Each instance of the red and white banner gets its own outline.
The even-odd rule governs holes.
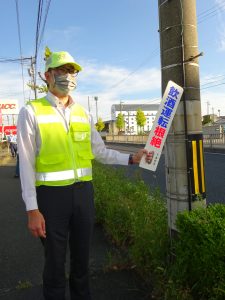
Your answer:
[[[13,134],[13,135],[17,134],[17,126],[13,126],[15,125],[11,126],[0,126],[0,133],[7,135]]]
[[[14,99],[0,99],[0,106],[1,114],[4,115],[14,115],[19,113],[18,100]]]

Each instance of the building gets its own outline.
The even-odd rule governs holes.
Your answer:
[[[143,111],[146,118],[146,123],[143,129],[145,133],[146,132],[149,132],[151,129],[155,119],[159,106],[159,104],[126,104],[120,103],[122,104],[116,104],[112,105],[111,110],[111,116],[112,122],[109,131],[109,133],[114,134],[118,134],[118,130],[115,125],[118,114],[121,113],[123,114],[125,122],[125,127],[123,131],[124,134],[138,134],[138,126],[136,120],[136,114],[138,109],[141,109]]]
[[[18,100],[16,99],[0,99],[0,140],[1,140],[10,134],[16,134],[17,132],[17,127],[16,127],[19,109],[18,104]]]
[[[225,116],[223,116],[217,117],[215,114],[214,122],[208,123],[203,126],[203,135],[208,135],[217,134],[217,135],[225,132]],[[212,121],[212,118],[211,119]]]

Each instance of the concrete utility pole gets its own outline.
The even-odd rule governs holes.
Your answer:
[[[31,62],[31,66],[28,70],[28,73],[31,78],[31,83],[33,84],[34,90],[34,95],[36,100],[37,98],[37,91],[36,84],[35,65],[35,61],[34,57],[32,57],[30,58]]]
[[[98,121],[98,104],[97,106],[98,97],[96,96],[95,95],[94,99],[96,102],[96,124]]]
[[[37,95],[36,80],[36,62],[35,58],[32,57],[31,60],[31,66],[33,73],[33,79],[34,89],[34,93],[35,99],[37,99]]]
[[[162,85],[162,95],[169,80],[173,81],[184,88],[184,93],[182,97],[172,124],[165,146],[166,178],[167,199],[168,211],[168,221],[171,232],[176,231],[176,226],[175,224],[177,213],[184,210],[190,210],[198,204],[205,204],[205,201],[199,201],[199,194],[205,200],[205,183],[203,153],[203,142],[201,116],[200,93],[199,72],[198,57],[202,55],[198,49],[197,27],[196,20],[196,0],[158,0],[159,10],[159,25],[161,53]]]
[[[212,122],[214,125],[214,107],[212,107]]]
[[[88,95],[88,110],[90,114],[90,100]]]
[[[120,112],[122,115],[122,104],[125,102],[121,101],[120,101]]]
[[[209,101],[205,102],[207,103],[207,115],[209,115],[209,110],[210,102]]]

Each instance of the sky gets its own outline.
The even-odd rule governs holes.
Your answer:
[[[44,73],[44,49],[46,45],[53,51],[68,51],[83,68],[77,78],[78,84],[77,88],[72,94],[75,100],[88,109],[88,98],[91,112],[96,117],[96,102],[93,97],[98,97],[98,116],[107,121],[111,118],[111,104],[128,103],[159,103],[161,98],[160,44],[159,39],[158,0],[152,0],[57,0],[51,0],[44,29],[42,30],[49,0],[43,0],[43,8],[40,29],[38,48],[37,72]],[[39,0],[0,0],[0,34],[1,38],[0,57],[0,99],[18,99],[21,108],[28,99],[33,99],[34,95],[27,85],[30,80],[28,69],[30,65],[30,59],[25,62],[22,69],[20,63],[1,62],[5,59],[16,59],[21,57],[28,58],[34,57],[36,49],[36,36]],[[198,24],[199,51],[205,54],[199,59],[200,71],[202,115],[210,113],[225,115],[225,0],[196,0]]]

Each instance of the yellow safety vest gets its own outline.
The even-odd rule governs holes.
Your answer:
[[[51,105],[45,98],[41,98],[28,103],[33,107],[37,119],[41,140],[41,147],[39,152],[36,157],[35,170],[36,168],[36,186],[44,185],[51,186],[61,186],[73,184],[74,182],[81,181],[88,181],[92,180],[92,165],[91,161],[94,157],[91,148],[91,128],[88,117],[84,109],[78,104],[73,105],[71,110],[69,132],[65,128],[63,118]]]

